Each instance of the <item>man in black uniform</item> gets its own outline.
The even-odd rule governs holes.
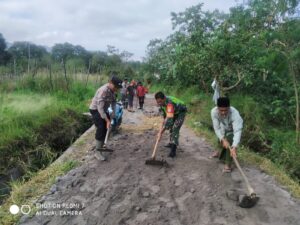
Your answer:
[[[117,93],[118,89],[122,87],[122,80],[117,77],[115,72],[112,72],[110,81],[106,84],[101,87],[97,90],[95,95],[89,108],[93,118],[94,123],[96,127],[96,133],[95,137],[96,141],[96,149],[98,152],[96,157],[103,161],[107,160],[105,156],[101,150],[103,147],[106,134],[107,130],[110,126],[112,117],[111,119],[108,112],[109,105],[112,105],[113,112],[112,115],[113,118],[115,114],[115,110],[116,100],[115,93]]]

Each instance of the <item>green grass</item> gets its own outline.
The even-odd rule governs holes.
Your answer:
[[[42,75],[34,78],[28,76],[18,80],[4,81],[0,86],[0,174],[5,174],[7,170],[14,168],[18,168],[24,173],[26,178],[33,171],[44,168],[56,158],[73,141],[79,131],[82,127],[83,121],[81,119],[82,113],[88,111],[88,102],[94,94],[97,87],[91,82],[86,86],[85,82],[75,81],[70,82],[68,91],[63,86],[59,88],[58,84],[63,82],[59,78],[53,82],[57,84],[54,89],[49,88],[48,84],[47,77]],[[59,143],[54,146],[55,141]],[[60,149],[60,145],[65,146]]]
[[[65,174],[69,171],[77,166],[79,162],[73,161],[69,161],[59,164],[52,165],[45,169],[35,174],[33,174],[31,179],[27,181],[16,181],[11,184],[12,191],[10,196],[0,208],[0,225],[11,225],[16,224],[19,220],[22,214],[12,215],[9,211],[9,207],[14,204],[19,205],[17,206],[24,205],[29,205],[33,209],[31,213],[32,215],[36,211],[34,202],[46,193],[55,182],[56,178]]]
[[[11,111],[17,113],[21,113],[30,114],[38,112],[47,107],[49,107],[55,104],[56,104],[55,100],[52,96],[48,95],[42,95],[34,93],[23,94],[17,93],[12,93],[5,96],[1,106],[2,110],[1,109],[0,116],[5,116],[1,114],[6,114],[3,112],[7,111]]]
[[[89,103],[97,88],[107,80],[107,76],[89,76],[89,81],[86,86],[86,75],[76,75],[68,76],[69,83],[67,88],[66,83],[61,74],[53,74],[52,86],[46,73],[36,74],[37,77],[25,76],[16,80],[6,80],[0,84],[0,153],[2,157],[0,159],[0,173],[4,173],[8,168],[20,167],[26,172],[22,179],[11,183],[12,191],[10,196],[0,208],[0,224],[14,224],[19,220],[19,216],[12,216],[8,211],[9,205],[14,204],[20,205],[25,204],[32,205],[34,201],[47,192],[57,176],[63,175],[68,171],[75,167],[78,163],[74,161],[70,161],[62,164],[52,164],[47,167],[57,156],[58,152],[53,152],[53,148],[48,145],[52,143],[52,134],[55,138],[71,140],[82,122],[78,116],[84,112],[88,111]],[[53,132],[53,128],[60,129]],[[39,171],[40,167],[45,169]],[[66,149],[60,149],[61,152]]]

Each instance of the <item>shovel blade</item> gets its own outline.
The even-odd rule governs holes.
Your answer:
[[[105,147],[105,146],[99,149],[98,148],[97,150],[95,145],[94,148],[93,146],[91,150],[94,150],[104,152],[112,152],[115,150]]]
[[[106,152],[112,152],[115,150],[111,149],[104,147],[105,148],[101,148],[97,151]]]
[[[162,166],[166,166],[168,165],[167,161],[163,159],[159,160],[155,159],[149,159],[145,161],[145,164],[148,165]]]
[[[253,208],[251,207],[255,206],[259,199],[260,198],[255,195],[247,196],[249,195],[242,195],[244,196],[239,196],[239,201],[238,205],[243,208]]]

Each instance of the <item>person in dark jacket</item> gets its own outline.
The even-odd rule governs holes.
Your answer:
[[[107,129],[109,129],[111,124],[111,119],[109,115],[108,109],[111,104],[113,110],[112,117],[116,114],[114,113],[115,109],[116,101],[115,93],[117,93],[118,89],[122,87],[122,81],[116,75],[116,73],[111,73],[111,78],[109,82],[98,89],[89,107],[89,109],[93,119],[93,121],[96,127],[96,132],[95,136],[96,142],[96,149],[99,153],[96,157],[104,161],[107,159],[101,150],[103,147]]]
[[[134,81],[131,81],[130,85],[127,88],[128,105],[128,111],[130,112],[134,112],[133,108],[133,104],[135,93],[135,85]]]

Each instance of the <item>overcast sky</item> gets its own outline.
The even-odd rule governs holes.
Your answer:
[[[121,51],[125,50],[134,54],[132,59],[139,60],[145,56],[146,47],[151,39],[160,38],[164,39],[172,33],[171,18],[170,13],[173,12],[177,13],[182,12],[187,8],[197,4],[203,1],[205,10],[211,10],[218,9],[225,12],[229,12],[229,8],[236,5],[236,0],[136,0],[28,0],[0,0],[0,30],[6,41],[11,43],[15,41],[28,41],[40,45],[45,45],[51,48],[54,44],[68,42],[74,45],[80,45],[89,50],[96,50],[107,51],[107,45],[113,45]]]

